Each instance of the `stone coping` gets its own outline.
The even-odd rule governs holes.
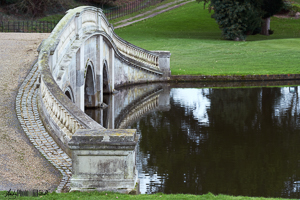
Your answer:
[[[109,150],[131,150],[135,149],[135,147],[138,141],[139,137],[136,133],[136,129],[90,129],[88,130],[84,129],[78,129],[72,137],[68,144],[70,149],[74,150],[81,149],[94,150],[98,149]]]

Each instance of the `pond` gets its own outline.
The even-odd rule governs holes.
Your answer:
[[[300,174],[300,86],[272,87],[267,86],[251,87],[232,86],[225,88],[206,85],[202,83],[191,85],[177,84],[173,85],[159,84],[120,89],[118,93],[112,96],[106,96],[105,100],[109,106],[106,110],[86,110],[86,113],[107,128],[136,128],[140,136],[137,151],[137,167],[139,174],[141,192],[150,194],[158,192],[173,193],[206,194],[206,193],[251,196],[299,198]]]

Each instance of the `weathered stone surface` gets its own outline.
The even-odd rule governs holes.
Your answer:
[[[74,150],[75,149],[104,149],[108,150],[109,149],[113,150],[126,149],[135,149],[135,147],[138,141],[138,136],[135,129],[80,129],[76,131],[76,132],[72,137],[68,144],[70,149]]]
[[[170,63],[170,59],[171,53],[168,51],[151,51],[158,54],[159,55],[159,59],[158,64],[160,68],[163,72],[163,76],[165,77],[169,77],[171,76]]]
[[[138,140],[138,137],[135,129],[95,130],[85,130],[79,129],[73,136],[71,141],[69,142],[69,146],[72,150],[72,159],[73,163],[71,183],[71,191],[78,190],[82,191],[87,190],[97,190],[102,191],[106,190],[124,192],[129,192],[135,189],[137,181],[137,171],[135,167],[136,151],[136,144]]]

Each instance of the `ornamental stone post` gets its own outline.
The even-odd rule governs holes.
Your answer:
[[[136,129],[79,129],[74,134],[68,144],[72,154],[72,176],[70,185],[71,191],[88,191],[92,190],[105,191],[113,191],[125,193],[138,193],[138,182],[136,166],[136,147],[139,137],[136,133]]]
[[[163,77],[166,77],[167,78],[171,76],[170,63],[170,59],[171,53],[168,51],[152,51],[152,52],[157,54],[159,56],[158,60],[158,64],[160,69],[163,73]]]

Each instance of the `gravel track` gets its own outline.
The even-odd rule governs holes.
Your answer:
[[[31,190],[33,189],[53,191],[60,184],[61,174],[41,154],[32,144],[21,127],[17,117],[15,102],[18,90],[32,66],[34,61],[37,57],[37,48],[42,41],[50,35],[47,33],[0,33],[0,57],[1,61],[0,68],[0,150],[0,190],[18,190]]]

